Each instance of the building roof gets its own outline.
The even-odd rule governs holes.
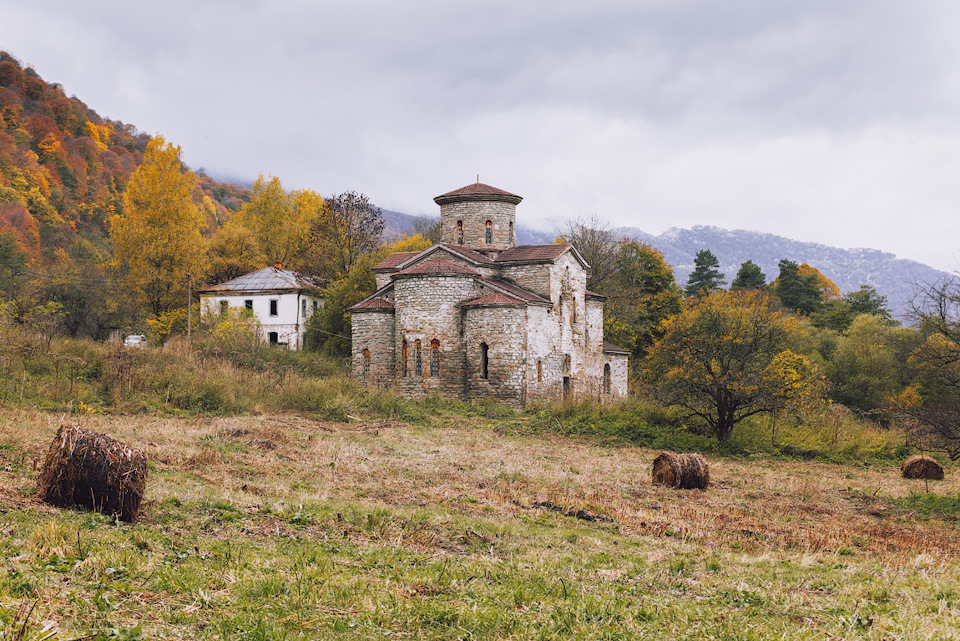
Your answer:
[[[603,340],[603,353],[619,354],[628,355],[631,353],[629,351],[614,344]]]
[[[432,275],[458,275],[479,276],[479,273],[474,270],[459,263],[445,259],[436,259],[413,266],[397,273],[395,276]]]
[[[501,252],[496,259],[496,263],[510,262],[533,261],[549,261],[555,259],[572,246],[568,243],[552,243],[554,244],[536,245],[523,245],[511,247]]]
[[[312,290],[317,289],[320,285],[316,280],[299,273],[274,267],[266,267],[259,270],[202,290],[201,293],[257,292],[289,290],[289,291]]]
[[[487,265],[496,265],[495,261],[479,251],[460,245],[448,243],[442,243],[439,245],[450,251],[456,253],[477,263]]]
[[[477,182],[443,194],[434,198],[435,202],[440,205],[456,202],[469,201],[504,201],[518,204],[523,199],[520,196],[482,183]]]
[[[346,310],[353,312],[360,311],[395,310],[395,306],[393,302],[385,298],[379,297],[371,297],[351,307]]]
[[[483,283],[502,290],[507,294],[513,297],[529,302],[546,304],[550,304],[551,301],[539,295],[516,284],[499,278],[481,276],[480,279]]]
[[[605,295],[594,292],[590,290],[585,290],[585,296],[588,298],[592,298],[596,299],[603,300],[607,298]]]
[[[372,268],[375,271],[380,270],[393,269],[410,259],[422,253],[422,251],[411,251],[407,252],[396,252],[389,255]]]
[[[527,301],[498,292],[494,292],[479,298],[463,303],[462,307],[502,306],[523,306],[527,305]]]

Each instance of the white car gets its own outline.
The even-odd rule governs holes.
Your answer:
[[[130,335],[125,338],[124,343],[124,347],[140,347],[138,348],[146,347],[147,343],[146,336],[144,335]]]

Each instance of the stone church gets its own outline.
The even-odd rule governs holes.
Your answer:
[[[603,341],[603,296],[586,289],[589,266],[572,244],[516,245],[516,208],[522,197],[478,182],[434,198],[440,207],[442,242],[424,251],[392,253],[375,267],[378,290],[352,308],[352,369],[356,378],[372,386],[391,386],[406,397],[422,397],[434,391],[464,399],[491,398],[519,409],[531,402],[569,398],[590,398],[606,401],[627,395],[628,351]]]

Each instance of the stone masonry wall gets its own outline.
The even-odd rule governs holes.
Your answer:
[[[525,403],[526,363],[526,308],[519,306],[490,307],[468,308],[465,312],[464,346],[467,366],[467,391],[470,398],[482,399],[491,398],[520,410]],[[481,377],[481,343],[487,344],[487,379]]]
[[[511,222],[515,225],[516,205],[510,202],[494,201],[465,201],[445,204],[441,206],[441,223],[442,241],[446,243],[457,244],[457,220],[463,221],[463,246],[476,248],[489,247],[507,248],[515,245],[516,228],[511,226]],[[492,222],[492,243],[485,243],[485,223],[488,219]]]
[[[394,340],[394,352],[397,356],[396,368],[396,386],[399,392],[408,397],[423,397],[434,390],[463,399],[465,393],[461,311],[456,304],[476,297],[479,293],[479,287],[472,277],[448,276],[422,276],[414,278],[397,278],[394,283],[394,298],[397,313],[396,332]],[[439,375],[431,375],[431,343],[435,338],[440,344]],[[416,375],[416,340],[421,343],[421,375]],[[403,340],[407,341],[407,364],[405,377],[402,359]]]
[[[395,375],[394,338],[395,315],[392,310],[366,310],[354,312],[352,316],[352,370],[355,379],[372,386],[387,386],[393,383]],[[369,350],[371,358],[368,371],[364,372],[364,350]]]

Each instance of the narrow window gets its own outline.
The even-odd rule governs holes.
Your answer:
[[[363,349],[363,380],[367,381],[369,376],[371,361],[371,352],[367,349]]]
[[[245,309],[253,311],[253,300],[251,299],[247,299],[245,300],[244,301],[244,305]]]
[[[271,299],[269,302],[269,316],[274,317],[278,315],[278,299]]]
[[[515,236],[514,222],[510,220],[509,227],[509,239],[511,244],[515,244],[516,241]]]
[[[610,364],[605,364],[603,374],[603,389],[605,394],[609,395],[611,390],[611,369]]]
[[[486,244],[492,244],[492,220],[487,220],[485,224],[485,240]]]
[[[440,343],[438,339],[433,339],[431,342],[431,353],[430,376],[439,376],[440,370]]]
[[[403,377],[408,377],[408,344],[406,340],[403,340],[402,344],[401,353],[401,373]]]
[[[463,228],[463,220],[458,220],[456,224],[457,236],[457,245],[464,245]]]
[[[315,300],[313,300],[312,303],[312,307],[313,313],[316,313],[318,308],[318,302]]]
[[[301,315],[303,319],[306,319],[307,309],[307,301],[304,297],[304,299],[301,299],[302,307],[301,311]]]
[[[577,320],[577,303],[575,298],[570,302],[572,303],[571,312],[571,324],[575,324]]]
[[[488,345],[484,342],[480,344],[480,379],[488,379]]]
[[[269,332],[268,335],[268,340],[270,345],[277,345],[278,343],[278,333],[276,332]]]
[[[220,301],[220,311],[221,315],[226,314],[228,310],[229,306],[229,302],[227,301]]]
[[[415,367],[414,372],[416,376],[422,376],[422,349],[421,340],[415,340]]]
[[[538,360],[537,363],[537,382],[540,383],[542,382],[542,361]]]

